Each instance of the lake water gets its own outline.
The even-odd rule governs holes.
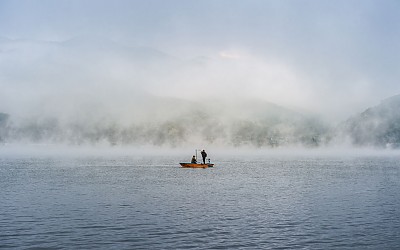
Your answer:
[[[400,249],[400,156],[392,155],[351,156],[319,155],[252,155],[236,157],[214,156],[216,167],[207,169],[181,169],[178,164],[183,155],[159,156],[137,155],[120,155],[98,156],[93,155],[65,156],[0,156],[0,248],[9,249]]]

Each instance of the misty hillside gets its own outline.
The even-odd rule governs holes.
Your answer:
[[[149,97],[148,105],[143,105],[141,113],[132,112],[129,122],[114,118],[110,115],[81,115],[67,119],[62,119],[50,116],[33,116],[16,120],[10,115],[3,114],[0,125],[1,137],[2,142],[66,143],[75,145],[104,143],[112,145],[154,145],[179,146],[200,144],[205,145],[218,145],[266,147],[276,147],[295,144],[310,146],[316,146],[326,142],[327,126],[315,117],[309,117],[270,103],[250,101],[241,101],[233,103],[220,102],[215,104],[212,100],[202,103],[174,99]]]
[[[352,117],[342,124],[340,128],[341,132],[346,134],[354,145],[384,147],[393,147],[398,148],[400,145],[400,95],[397,95],[384,100],[377,106],[369,108],[360,114]]]
[[[304,114],[270,103],[245,99],[233,102],[209,100],[205,99],[201,102],[172,98],[165,98],[149,96],[137,100],[140,108],[132,109],[126,119],[121,119],[120,114],[115,114],[101,110],[101,106],[93,106],[88,110],[83,109],[68,117],[50,116],[32,116],[15,119],[12,114],[0,113],[0,141],[4,143],[24,142],[29,143],[58,143],[74,145],[90,144],[129,145],[150,145],[178,147],[188,145],[203,145],[269,147],[302,146],[311,147],[326,146],[332,143],[342,143],[349,139],[353,145],[359,146],[388,147],[392,148],[400,146],[400,94],[382,101],[380,105],[370,108],[359,114],[352,117],[335,128],[316,117]]]

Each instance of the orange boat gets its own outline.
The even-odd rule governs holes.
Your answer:
[[[181,168],[205,168],[212,167],[215,165],[210,163],[205,164],[189,163],[181,163],[179,164],[183,167]]]
[[[195,151],[195,155],[193,156],[192,163],[181,163],[179,164],[183,167],[181,168],[207,168],[212,167],[215,165],[211,163],[209,158],[208,157],[208,162],[204,164],[200,163],[197,163],[197,151],[201,151],[196,149]]]

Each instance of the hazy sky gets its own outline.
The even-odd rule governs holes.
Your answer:
[[[250,0],[244,1],[222,0],[197,1],[187,0],[106,1],[100,0],[45,0],[15,1],[0,0],[0,86],[0,109],[10,112],[13,106],[26,106],[40,98],[44,102],[52,96],[65,95],[71,98],[89,91],[99,99],[104,95],[95,93],[101,89],[108,94],[116,89],[115,96],[142,90],[155,95],[190,98],[202,96],[232,98],[244,97],[255,98],[283,105],[342,118],[377,104],[384,98],[400,93],[400,0],[348,0],[322,1],[290,0],[284,1]],[[73,45],[71,51],[59,50],[55,45],[85,37],[77,42],[85,46]],[[108,55],[99,58],[90,54],[85,54],[92,44],[96,49],[94,54],[99,53],[106,47]],[[136,54],[116,53],[113,49],[120,51],[121,47],[136,48]],[[152,65],[141,71],[140,60]],[[75,62],[77,70],[66,71],[66,65],[71,67]],[[137,48],[147,49],[138,57]],[[78,86],[85,91],[75,92]],[[88,61],[96,67],[87,67]],[[107,102],[114,102],[109,96]],[[107,62],[100,65],[99,60]]]

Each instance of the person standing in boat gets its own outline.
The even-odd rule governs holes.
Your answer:
[[[196,164],[197,162],[196,158],[193,154],[192,160],[191,158],[191,163],[192,163]]]
[[[201,151],[201,152],[203,163],[204,165],[205,163],[205,159],[206,161],[207,154],[204,149]]]

